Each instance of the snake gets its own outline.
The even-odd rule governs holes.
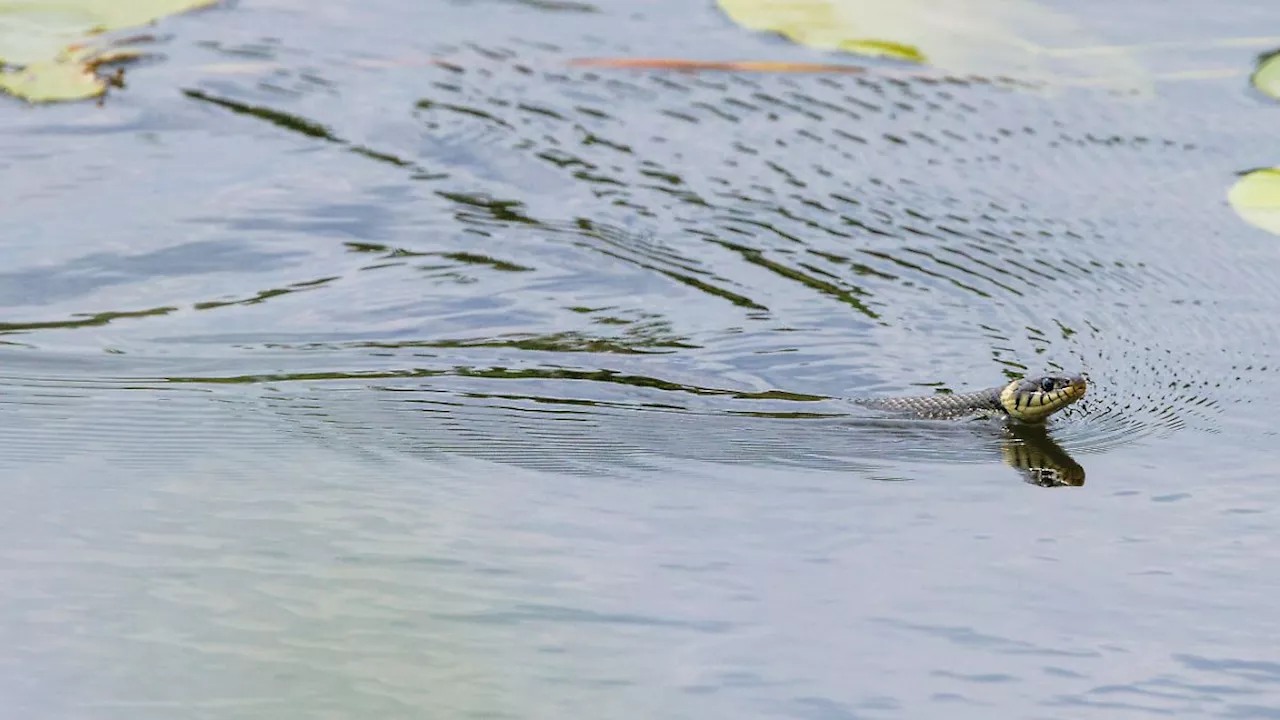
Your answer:
[[[1014,379],[1005,385],[968,392],[913,396],[853,398],[857,404],[889,412],[905,414],[918,418],[950,420],[976,415],[1002,417],[1010,421],[1011,434],[1002,445],[1005,463],[1021,471],[1026,482],[1045,487],[1081,486],[1085,479],[1085,470],[1045,432],[1045,423],[1050,416],[1083,398],[1088,389],[1088,379],[1082,374],[1045,374]]]
[[[1088,381],[1083,374],[1046,374],[1015,379],[1003,386],[962,393],[945,393],[928,396],[907,396],[880,398],[856,398],[855,402],[868,407],[930,419],[955,419],[975,415],[1002,416],[1019,423],[1036,426],[1042,426],[1049,416],[1081,399],[1087,393]]]

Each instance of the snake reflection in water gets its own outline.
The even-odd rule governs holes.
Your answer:
[[[957,394],[856,399],[857,403],[868,407],[930,419],[954,419],[976,415],[998,416],[1008,419],[1009,435],[1001,445],[1006,464],[1023,472],[1027,482],[1046,487],[1084,485],[1085,470],[1045,432],[1044,424],[1049,416],[1081,399],[1087,393],[1087,379],[1081,374],[1060,375],[1048,374],[1014,380],[1004,386]]]

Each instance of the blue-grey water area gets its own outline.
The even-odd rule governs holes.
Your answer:
[[[1138,94],[1081,83],[1023,85],[1016,77],[964,77],[817,52],[735,26],[710,2],[559,1],[245,0],[162,22],[148,52],[103,103],[0,104],[0,243],[0,718],[265,718],[1280,718],[1280,654],[1278,238],[1236,216],[1225,197],[1240,173],[1280,162],[1280,106],[1247,84],[1279,13],[1265,3],[1056,3],[1107,45],[1130,45],[1151,86]],[[993,421],[882,420],[849,398],[983,388],[1046,369],[1087,373],[1090,393],[1038,434],[1012,433]],[[581,67],[572,61],[602,56],[863,63],[865,73],[682,72]]]

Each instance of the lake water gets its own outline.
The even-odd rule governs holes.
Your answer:
[[[860,75],[647,72],[572,66],[589,56],[845,61],[734,27],[710,2],[240,2],[165,22],[153,57],[100,105],[0,106],[5,263],[0,270],[0,599],[0,718],[1011,718],[1280,717],[1280,553],[1277,549],[1278,238],[1241,221],[1224,200],[1239,172],[1275,164],[1277,104],[1247,86],[1261,39],[1280,13],[1261,4],[1056,3],[1111,45],[1130,45],[1154,92],[1139,97],[1086,86],[1037,91],[986,80],[907,75],[885,62]],[[1011,436],[988,423],[883,423],[857,415],[847,397],[984,388],[1044,368],[1087,372],[1091,393],[1040,437]],[[1049,463],[1073,480],[1042,488],[1027,471]]]

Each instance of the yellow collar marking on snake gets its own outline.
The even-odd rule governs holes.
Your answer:
[[[1041,423],[1051,414],[1075,402],[1084,396],[1088,388],[1087,380],[1081,375],[1047,375],[1039,377],[1019,379],[1009,383],[999,394],[999,402],[1007,414],[1017,420],[1027,423]]]

